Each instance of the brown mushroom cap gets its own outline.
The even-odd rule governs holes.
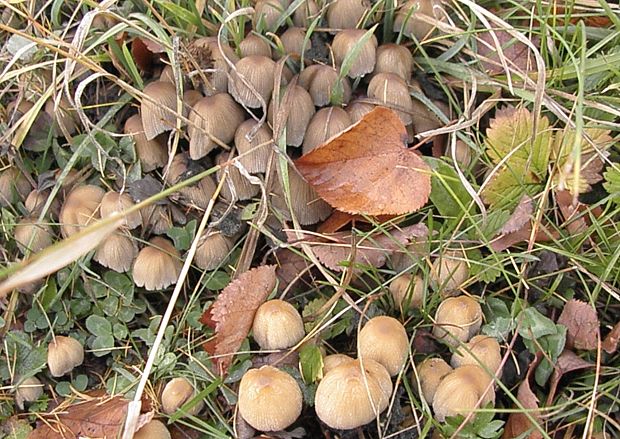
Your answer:
[[[50,372],[53,377],[59,377],[68,373],[76,367],[82,364],[84,359],[84,349],[81,343],[77,340],[71,337],[65,336],[57,336],[49,343],[48,348],[47,364]]]
[[[315,108],[310,94],[301,86],[295,85],[288,91],[289,95],[288,99],[290,103],[288,116],[286,124],[286,141],[287,145],[296,146],[300,146],[304,140],[309,123],[315,113]],[[274,115],[274,101],[272,98],[268,110],[269,122],[273,125]]]
[[[0,207],[4,207],[14,204],[18,199],[23,200],[31,192],[31,187],[27,179],[16,166],[12,166],[0,172]]]
[[[24,202],[24,206],[31,216],[39,216],[50,194],[50,190],[46,189],[44,190],[34,189],[29,193]],[[51,218],[57,218],[60,211],[60,202],[56,196],[49,207],[48,213]]]
[[[263,303],[257,310],[254,317],[252,329],[253,337],[260,347],[265,350],[271,350],[286,349],[295,345],[302,340],[305,334],[304,326],[300,313],[290,304],[282,300],[274,299]]]
[[[144,172],[149,172],[157,168],[163,167],[167,163],[168,157],[168,152],[165,144],[161,142],[158,138],[152,140],[148,140],[144,132],[141,117],[137,114],[128,118],[124,126],[124,133],[132,136],[135,144],[136,153],[139,159]]]
[[[325,107],[316,112],[310,121],[306,131],[306,135],[303,142],[303,153],[306,154],[318,146],[324,143],[329,139],[339,134],[351,126],[352,122],[347,112],[339,107]]]
[[[210,200],[216,191],[216,184],[212,176],[207,175],[196,184],[184,187],[179,190],[179,194],[181,194],[182,200],[185,204],[196,206],[201,209],[206,209]],[[190,178],[186,175],[190,169],[191,162],[188,153],[182,152],[175,155],[169,168],[168,174],[168,178],[171,184],[176,184]]]
[[[457,138],[455,148],[455,160],[459,163],[461,167],[468,168],[472,161],[472,153],[468,145],[463,141]],[[445,155],[452,158],[451,148],[447,148]]]
[[[266,171],[270,154],[272,150],[272,139],[273,135],[270,128],[266,124],[262,124],[258,129],[256,129],[258,122],[252,119],[248,119],[239,126],[235,134],[234,143],[240,156],[239,161],[250,173],[262,173]]]
[[[184,377],[177,377],[169,381],[164,388],[161,395],[162,411],[166,414],[170,415],[176,412],[181,407],[196,395],[193,385]],[[199,401],[187,411],[187,415],[195,415],[200,412],[204,405],[203,401]]]
[[[408,336],[404,327],[399,321],[392,317],[386,316],[378,316],[369,320],[360,331],[358,338],[358,345],[359,355],[362,360],[371,359],[383,365],[392,377],[397,375],[403,367],[407,359],[409,348]]]
[[[364,42],[355,59],[351,65],[347,74],[351,78],[358,78],[372,72],[375,69],[377,40],[374,34],[371,38]],[[332,47],[335,63],[341,65],[346,57],[355,47],[359,45],[366,31],[362,29],[347,29],[338,33],[333,40]]]
[[[251,108],[258,108],[263,105],[267,105],[271,96],[274,87],[275,63],[272,59],[264,56],[251,56],[243,58],[236,64],[235,69],[231,74],[231,80],[228,85],[229,93],[234,97],[236,101],[245,106]],[[244,84],[244,79],[249,85]],[[254,92],[258,93],[258,97]]]
[[[419,378],[422,395],[427,403],[432,406],[436,390],[443,378],[452,372],[453,370],[442,358],[426,358],[417,368],[417,373]]]
[[[35,377],[30,377],[23,380],[19,384],[16,388],[15,396],[15,400],[17,405],[20,409],[24,409],[24,402],[32,402],[37,400],[43,393],[43,385],[40,380]]]
[[[380,73],[375,75],[369,83],[367,92],[369,97],[375,99],[381,103],[396,110],[403,124],[410,125],[412,121],[413,102],[407,85],[404,80],[397,75],[390,73]]]
[[[423,305],[425,284],[423,279],[419,276],[405,273],[393,279],[389,286],[389,290],[397,308],[404,308],[405,306],[413,308],[419,308]]]
[[[64,135],[65,132],[70,135],[76,134],[77,128],[76,121],[74,116],[75,114],[75,109],[71,107],[70,103],[65,96],[59,98],[57,105],[53,98],[48,100],[45,105],[44,110],[53,120],[53,131],[55,136]]]
[[[228,175],[227,180],[223,186],[220,193],[223,198],[230,201],[245,200],[250,199],[255,196],[260,192],[260,187],[251,183],[234,164],[231,164],[227,167],[228,171]],[[221,165],[227,161],[228,156],[228,152],[222,152],[216,158],[216,164]],[[216,172],[216,176],[219,181],[224,177],[225,169],[221,169]]]
[[[427,22],[420,17],[423,15],[429,18],[440,20],[442,19],[443,14],[434,12],[436,8],[441,8],[441,3],[436,0],[409,0],[400,7],[396,12],[393,27],[394,32],[398,32],[403,31],[404,35],[410,36],[414,36],[417,40],[422,41],[426,36],[430,34],[435,27],[433,24]]]
[[[161,237],[154,237],[149,242],[150,245],[143,248],[139,253],[133,265],[133,277],[135,284],[148,290],[160,290],[176,283],[181,270],[180,254],[169,240]]]
[[[52,229],[48,224],[39,222],[36,217],[28,217],[19,221],[13,231],[15,240],[19,251],[24,255],[28,252],[36,253],[51,245],[53,242]]]
[[[343,354],[333,354],[323,357],[323,376],[329,372],[340,365],[350,361],[354,361],[353,357]]]
[[[293,423],[301,414],[303,399],[301,390],[295,379],[288,374],[274,367],[267,365],[257,369],[249,369],[242,378],[239,386],[238,401],[239,412],[245,421],[254,428],[261,431],[278,431],[283,430]]]
[[[321,107],[329,105],[332,92],[339,80],[339,74],[337,70],[332,67],[325,65],[316,64],[306,67],[300,74],[298,80],[298,84],[307,90],[312,98],[315,106]],[[348,103],[351,97],[351,86],[348,78],[344,78],[340,81],[343,88],[343,94],[342,103]]]
[[[407,82],[411,79],[413,68],[413,58],[412,54],[408,48],[399,44],[389,43],[378,46],[376,53],[376,63],[374,73],[392,73],[397,75]]]
[[[242,58],[256,55],[260,56],[264,56],[270,58],[272,57],[272,52],[270,44],[262,37],[258,35],[253,33],[249,33],[239,44],[239,48]]]
[[[257,0],[254,8],[255,12],[252,21],[254,31],[262,29],[272,31],[276,31],[275,27],[281,15],[285,9],[279,0]]]
[[[133,439],[171,439],[171,435],[164,423],[158,420],[152,420],[146,424],[139,429],[134,435]]]
[[[293,17],[293,21],[295,26],[302,27],[306,27],[319,15],[320,9],[315,0],[306,0],[299,5],[295,10]]]
[[[100,203],[105,193],[103,189],[97,186],[91,185],[76,186],[66,198],[61,210],[59,217],[62,235],[66,238],[80,231],[89,224],[100,217],[99,212]]]
[[[485,368],[494,373],[498,370],[502,359],[500,346],[498,342],[495,338],[484,335],[477,335],[464,345],[457,347],[451,358],[451,365],[456,368],[465,365],[474,364]]]
[[[295,58],[301,58],[304,51],[304,42],[306,38],[306,30],[300,27],[289,27],[280,37],[283,46],[286,54],[290,55]],[[305,50],[312,49],[311,40],[307,40]]]
[[[142,92],[151,99],[144,98],[141,103],[141,113],[142,123],[147,140],[152,140],[160,134],[173,129],[176,125],[176,114],[177,104],[176,89],[174,85],[169,82],[161,81],[153,81],[146,86]]]
[[[244,120],[244,113],[242,108],[226,93],[219,93],[212,96],[208,96],[203,98],[194,106],[189,118],[190,122],[188,133],[190,140],[189,152],[192,159],[197,160],[205,156],[213,149],[218,146],[216,140],[224,144],[231,142],[238,127]]]
[[[200,269],[210,271],[218,268],[229,255],[233,247],[234,243],[231,238],[225,236],[221,233],[217,232],[212,232],[205,235],[201,240],[195,254],[194,262]]]
[[[435,324],[433,328],[433,335],[450,346],[456,346],[461,342],[466,342],[479,332],[482,321],[482,311],[479,303],[471,297],[467,296],[459,296],[445,299],[437,309],[435,317]]]
[[[203,93],[207,96],[222,92],[226,92],[228,88],[228,76],[230,68],[226,58],[233,64],[237,63],[239,59],[232,48],[227,44],[223,42],[218,43],[217,37],[202,37],[192,41],[188,47],[188,51],[194,61],[198,63],[197,68],[201,70],[209,69],[211,73],[205,73],[206,81],[201,81],[203,88]]]
[[[433,285],[440,293],[444,297],[457,295],[460,288],[469,278],[469,269],[466,261],[464,260],[465,256],[459,252],[448,252],[435,259],[432,265],[430,273]]]
[[[352,101],[346,108],[346,110],[349,115],[351,119],[352,124],[359,122],[364,116],[370,112],[375,108],[374,104],[358,101]]]
[[[127,272],[131,267],[138,254],[138,248],[131,235],[127,232],[121,230],[112,234],[100,244],[93,258],[100,264],[117,272]]]
[[[143,228],[148,229],[149,232],[155,234],[164,234],[174,225],[172,209],[170,205],[165,205],[153,204],[142,209]]]
[[[371,9],[371,3],[367,0],[336,0],[329,3],[326,16],[329,28],[334,29],[355,29],[362,19]]]
[[[134,206],[134,203],[130,195],[126,193],[120,193],[113,191],[108,191],[103,197],[101,201],[100,214],[101,218],[105,218],[119,212],[122,212]],[[133,229],[141,225],[142,219],[139,210],[125,216],[123,225],[129,229]]]
[[[352,429],[369,423],[387,408],[392,390],[392,384],[389,373],[382,365],[370,359],[347,361],[328,372],[318,385],[315,396],[315,409],[319,419],[331,428],[338,429]]]

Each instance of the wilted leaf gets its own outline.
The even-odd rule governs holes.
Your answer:
[[[594,364],[582,359],[573,352],[565,349],[558,358],[554,371],[550,380],[550,388],[547,400],[547,405],[552,404],[559,382],[564,374],[577,370],[593,367]]]
[[[322,223],[321,223],[317,229],[317,233],[333,233],[339,231],[350,223],[360,222],[363,223],[371,223],[363,215],[353,215],[335,209],[330,216]],[[383,223],[389,221],[395,217],[394,215],[380,215],[373,218],[379,223]]]
[[[587,229],[585,218],[581,213],[586,207],[584,204],[578,201],[572,196],[568,190],[564,190],[555,192],[555,199],[565,221],[563,225],[570,233],[577,234],[582,232]]]
[[[282,249],[278,249],[275,253],[275,257],[277,264],[276,275],[279,281],[279,288],[282,290],[303,279],[305,274],[308,272],[309,262],[302,256],[288,249],[284,248]]]
[[[520,229],[511,233],[506,234],[494,240],[490,244],[490,246],[494,251],[499,252],[504,250],[520,242],[529,242],[532,231],[532,227],[531,222]],[[536,242],[547,242],[559,238],[559,234],[557,231],[548,229],[544,224],[539,224],[534,240]]]
[[[572,349],[593,350],[597,348],[597,344],[599,328],[599,321],[595,309],[587,303],[573,299],[567,302],[558,320],[558,324],[561,324],[567,327],[567,348]]]
[[[214,349],[215,359],[220,369],[220,373],[224,374],[232,362],[233,357],[250,331],[256,310],[267,298],[274,288],[276,284],[275,266],[260,266],[242,274],[228,285],[219,295],[210,310],[212,320],[216,322],[215,333],[215,345]]]
[[[602,343],[602,347],[606,352],[610,354],[614,353],[618,349],[618,345],[620,341],[620,322],[618,322],[613,328],[611,332],[606,336]]]
[[[533,201],[531,197],[524,194],[519,203],[510,217],[500,230],[500,234],[508,234],[522,229],[530,220],[533,210]]]
[[[495,30],[494,33],[499,43],[500,48],[507,65],[510,69],[518,68],[524,72],[529,72],[535,67],[535,60],[533,54],[530,50],[527,45],[515,39],[509,32],[502,30]],[[496,74],[504,72],[501,62],[500,53],[494,41],[490,32],[484,32],[479,37],[481,41],[478,45],[478,53],[481,57],[481,64],[492,74]],[[539,45],[539,39],[535,37],[531,40],[535,45]]]
[[[431,189],[429,169],[420,156],[405,146],[407,135],[406,130],[397,114],[392,110],[382,107],[377,107],[358,122],[342,133],[297,160],[296,165],[301,174],[316,190],[321,197],[334,207],[345,212],[374,215],[389,214],[397,215],[419,210],[427,201]]]
[[[519,437],[525,437],[529,439],[541,439],[542,435],[536,427],[530,420],[526,414],[518,412],[514,412],[509,416],[502,439],[511,439]],[[530,415],[536,423],[540,425],[540,414],[535,411],[539,409],[538,403],[538,399],[530,387],[530,377],[532,372],[536,366],[536,362],[533,362],[528,370],[527,375],[518,388],[517,398],[523,409],[528,410]],[[530,434],[526,436],[520,436],[529,431]]]

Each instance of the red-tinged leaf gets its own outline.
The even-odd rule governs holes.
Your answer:
[[[335,210],[317,229],[317,233],[326,233],[324,234],[334,233],[342,229],[350,223],[357,222],[370,223],[363,215],[353,215],[337,210]],[[376,222],[380,223],[384,223],[391,220],[396,216],[392,215],[380,215],[375,217]]]
[[[523,195],[519,203],[512,214],[498,233],[502,235],[512,233],[522,229],[524,227],[530,222],[533,211],[533,200],[527,195]]]
[[[617,351],[620,340],[620,322],[618,322],[613,328],[610,333],[606,336],[602,343],[602,347],[607,353],[612,354]]]
[[[599,321],[595,309],[587,303],[573,299],[567,302],[563,309],[557,323],[567,327],[567,335],[566,346],[570,349],[593,350],[597,349],[599,328]]]
[[[52,412],[42,415],[44,422],[29,435],[29,439],[75,439],[84,437],[95,438],[119,438],[123,430],[129,401],[120,396],[104,396],[70,405],[64,403],[55,408]],[[137,426],[139,428],[151,420],[154,412],[140,414]]]
[[[148,49],[144,42],[144,40],[138,37],[133,39],[131,46],[131,53],[136,64],[142,71],[149,71],[152,67],[154,60],[154,53]]]
[[[306,259],[300,255],[288,249],[280,249],[275,252],[275,257],[277,264],[276,275],[279,282],[278,284],[280,291],[291,287],[291,285],[304,279],[310,265]]]
[[[204,311],[199,320],[199,322],[208,327],[214,330],[215,330],[216,326],[216,322],[214,321],[212,317],[213,305],[212,305]]]
[[[550,388],[547,400],[547,405],[551,405],[556,393],[559,382],[564,374],[574,371],[594,367],[594,364],[582,359],[573,352],[568,350],[564,350],[557,360],[554,371],[550,380]]]
[[[529,242],[531,237],[532,229],[531,222],[528,222],[522,229],[501,236],[490,243],[490,246],[494,251],[499,252],[504,250],[516,244],[523,242]],[[547,229],[544,225],[540,225],[534,238],[535,242],[547,242],[559,238],[559,233],[554,230]]]
[[[515,412],[510,415],[506,424],[502,439],[511,439],[519,437],[530,430],[530,434],[525,438],[532,439],[542,439],[542,435],[536,427],[524,413],[519,412]],[[519,386],[517,394],[517,399],[523,409],[528,410],[530,415],[539,426],[541,415],[537,411],[539,408],[538,399],[530,387],[530,377],[538,364],[538,359],[530,364],[526,377]]]
[[[295,163],[300,173],[315,189],[321,198],[337,209],[354,214],[387,215],[397,215],[412,212],[421,208],[428,200],[431,188],[430,169],[417,153],[405,147],[407,132],[398,115],[392,110],[382,107],[376,107],[356,124],[300,158]]]
[[[565,220],[564,226],[570,233],[577,234],[583,232],[587,229],[587,226],[584,215],[579,214],[587,207],[585,205],[576,200],[576,198],[567,190],[555,192],[555,198],[561,213]]]
[[[218,365],[221,374],[225,374],[232,361],[233,357],[250,331],[256,310],[267,298],[276,286],[276,266],[260,266],[242,274],[228,285],[219,295],[212,307],[212,319],[216,322],[215,351],[215,361]]]

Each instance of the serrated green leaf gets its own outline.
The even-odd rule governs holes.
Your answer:
[[[614,166],[609,168],[603,175],[605,180],[603,184],[604,189],[609,193],[611,201],[620,206],[620,167]]]
[[[472,198],[465,188],[453,166],[440,159],[430,158],[425,157],[425,161],[428,163],[432,170],[431,181],[431,190],[430,199],[442,216],[447,217],[457,218],[464,214],[471,205]]]
[[[303,378],[305,383],[313,383],[322,376],[323,362],[323,358],[320,349],[315,345],[308,344],[303,347],[299,353],[300,359],[300,366]]]

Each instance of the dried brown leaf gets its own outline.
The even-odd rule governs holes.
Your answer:
[[[276,285],[276,267],[272,265],[265,265],[247,271],[231,282],[220,294],[211,308],[211,318],[216,324],[215,348],[214,352],[221,374],[225,373],[232,362],[233,357],[250,331],[256,309],[265,301]]]
[[[522,229],[530,220],[533,210],[533,200],[526,193],[521,199],[511,216],[501,229],[499,234],[508,234]]]
[[[527,439],[542,439],[542,435],[525,413],[515,412],[510,415],[506,424],[502,439],[510,439],[518,437],[527,432],[531,431]],[[530,411],[530,415],[540,426],[540,414],[535,410],[539,409],[538,399],[530,387],[530,377],[539,362],[535,361],[530,364],[526,377],[519,386],[517,394],[517,399],[523,408]]]
[[[309,262],[302,256],[288,249],[278,249],[275,253],[275,257],[277,264],[276,275],[279,281],[279,288],[282,290],[303,279],[304,275],[308,273]]]
[[[550,388],[547,400],[547,405],[551,404],[555,395],[559,382],[564,374],[574,371],[591,367],[594,367],[594,364],[582,359],[573,352],[568,350],[564,350],[556,362],[555,368],[550,380]]]
[[[427,202],[431,189],[429,168],[417,153],[406,148],[407,132],[398,115],[392,110],[382,107],[377,107],[362,118],[359,122],[296,161],[296,166],[305,179],[313,186],[322,198],[334,207],[347,213],[376,215],[389,214],[398,215],[418,210]]]
[[[580,233],[586,230],[587,226],[584,215],[580,214],[586,206],[582,203],[576,200],[576,198],[567,190],[564,190],[555,192],[555,199],[565,220],[564,227],[570,232],[574,234]]]
[[[611,332],[606,336],[602,343],[602,347],[607,353],[612,354],[617,351],[620,340],[620,322],[618,322],[613,328]]]
[[[566,303],[557,323],[567,327],[567,335],[566,346],[570,349],[595,350],[597,346],[599,327],[599,321],[595,309],[587,303],[573,299]]]
[[[490,243],[490,246],[494,251],[499,252],[504,250],[520,242],[529,242],[530,238],[531,238],[532,228],[531,222],[525,224],[525,226],[518,230],[501,236]],[[535,242],[542,242],[551,241],[558,238],[559,234],[554,230],[550,230],[541,224],[538,229],[534,239]]]
[[[508,67],[512,69],[517,68],[525,72],[533,71],[535,64],[534,55],[525,44],[515,39],[509,32],[502,30],[495,30],[494,32],[501,49],[501,53],[505,59]],[[501,62],[501,56],[490,32],[485,32],[480,35],[480,41],[478,45],[478,53],[481,57],[482,64],[487,71],[492,74],[498,74],[504,72]],[[537,47],[540,42],[539,38],[535,37],[531,40]]]

